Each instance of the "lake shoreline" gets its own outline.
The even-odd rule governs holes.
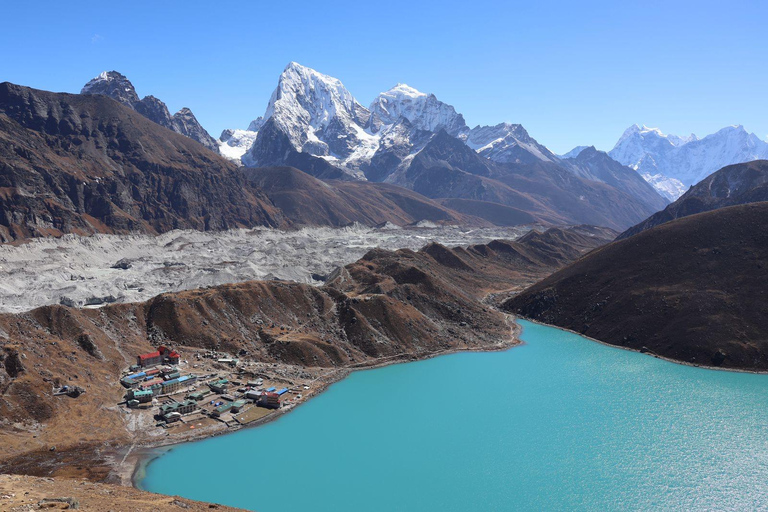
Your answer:
[[[757,370],[751,370],[738,368],[722,367],[692,363],[671,358],[648,351],[612,344],[586,335],[567,328],[561,327],[553,324],[549,324],[530,318],[520,315],[514,315],[516,319],[521,319],[531,323],[543,326],[550,327],[574,334],[591,341],[605,346],[620,349],[653,357],[670,363],[709,370],[762,375],[768,375],[768,370],[763,371]]]
[[[554,328],[577,335],[583,338],[607,347],[616,348],[653,357],[670,363],[708,370],[764,375],[768,372],[717,367],[691,363],[674,359],[628,347],[611,344],[559,326],[548,324],[522,316],[507,314],[507,320],[512,333],[508,340],[487,348],[453,349],[416,355],[412,354],[403,354],[339,369],[324,380],[312,399],[325,392],[331,385],[344,379],[354,371],[372,370],[392,365],[426,360],[441,356],[469,352],[495,352],[507,350],[524,344],[520,337],[524,329],[515,321],[519,318],[535,324]],[[133,488],[142,489],[140,482],[144,476],[143,472],[152,461],[174,446],[224,435],[247,428],[255,428],[274,421],[303,404],[298,404],[285,409],[279,409],[275,413],[250,424],[211,433],[204,433],[168,443],[147,444],[135,451],[125,462],[126,468],[116,468],[116,472],[121,475],[121,481],[130,483]]]
[[[428,360],[436,357],[460,353],[485,353],[505,351],[525,344],[520,338],[523,329],[516,321],[516,315],[505,314],[510,333],[507,339],[489,347],[466,348],[454,348],[417,354],[400,354],[341,368],[324,378],[316,393],[305,402],[276,410],[276,412],[249,424],[229,428],[221,431],[201,433],[170,442],[147,443],[140,446],[132,446],[128,455],[112,469],[122,485],[127,485],[143,491],[140,483],[149,464],[175,446],[225,435],[245,429],[256,428],[275,421],[325,392],[332,385],[342,380],[354,372],[369,370],[400,364]]]

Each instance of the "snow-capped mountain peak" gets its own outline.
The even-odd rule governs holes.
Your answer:
[[[273,119],[274,125],[287,135],[290,142],[296,150],[319,156],[345,157],[352,153],[355,145],[360,142],[362,127],[368,120],[369,112],[352,95],[338,79],[323,74],[292,61],[286,67],[280,76],[277,87],[271,97],[264,115],[250,124],[249,130],[256,131],[269,119]]]
[[[581,152],[590,147],[590,146],[576,146],[571,150],[564,154],[558,156],[562,159],[575,158],[581,153]]]
[[[387,91],[380,94],[372,103],[369,109],[371,114],[367,127],[371,133],[377,133],[385,127],[394,125],[402,118],[407,119],[414,129],[435,132],[443,129],[452,136],[457,136],[468,130],[462,115],[456,112],[454,107],[437,99],[434,94],[427,94],[405,84],[399,82],[396,86]]]
[[[404,162],[423,148],[432,135],[442,131],[463,141],[486,157],[501,162],[558,161],[553,153],[530,137],[522,126],[505,123],[496,126],[478,127],[470,131],[463,117],[453,106],[441,101],[433,94],[423,92],[402,82],[375,97],[369,109],[364,108],[344,86],[342,81],[292,61],[283,70],[264,114],[250,123],[248,130],[227,130],[219,141],[220,153],[247,165],[284,165],[288,158],[303,162],[315,172],[328,166],[314,162],[308,155],[322,158],[338,169],[358,178],[364,176],[377,181],[383,180]],[[293,151],[306,154],[300,157],[292,156]]]

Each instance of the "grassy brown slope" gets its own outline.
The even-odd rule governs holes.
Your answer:
[[[214,230],[259,225],[278,226],[284,223],[282,215],[262,192],[245,180],[234,165],[188,138],[161,127],[134,111],[107,97],[46,92],[3,82],[0,86],[0,242],[35,236],[60,235],[64,233],[122,233],[132,231],[157,233],[179,228]]]
[[[292,167],[272,167],[268,168],[248,168],[241,170],[250,181],[263,190],[276,206],[280,208],[294,224],[314,226],[344,226],[356,222],[371,226],[379,225],[387,222],[403,226],[426,220],[441,224],[458,224],[476,226],[491,225],[479,218],[457,212],[413,191],[400,187],[383,183],[340,181],[323,181]]]
[[[638,349],[646,348],[653,353],[688,363],[754,370],[768,370],[768,236],[764,228],[768,220],[768,202],[726,208],[688,217],[661,225],[624,240],[602,247],[506,302],[503,309],[547,323],[557,325],[615,345]]]
[[[52,305],[25,313],[0,316],[0,470],[32,473],[37,475],[56,474],[103,479],[109,470],[108,451],[135,442],[157,442],[141,431],[127,428],[128,416],[116,404],[125,390],[117,383],[121,369],[133,363],[136,354],[149,351],[153,345],[170,341],[186,358],[203,348],[238,353],[242,348],[257,361],[324,368],[341,368],[371,365],[390,358],[411,359],[451,350],[492,348],[509,341],[509,328],[503,315],[480,301],[487,293],[521,289],[570,261],[574,256],[605,241],[579,227],[570,242],[563,240],[564,234],[554,231],[516,242],[496,241],[489,244],[452,249],[432,243],[419,252],[372,250],[363,259],[336,272],[324,287],[273,281],[257,281],[161,295],[144,303],[116,304],[99,309],[77,309]],[[77,399],[51,396],[53,385],[74,384],[87,390]],[[541,239],[553,239],[552,248],[541,247]],[[561,243],[579,245],[574,254]]]

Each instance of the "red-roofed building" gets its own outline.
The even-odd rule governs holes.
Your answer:
[[[137,365],[141,367],[155,366],[156,365],[162,363],[163,358],[160,351],[154,352],[137,356]]]
[[[174,364],[179,364],[181,355],[165,346],[159,346],[157,351],[150,353],[137,356],[137,364],[141,367],[149,367],[164,363]]]

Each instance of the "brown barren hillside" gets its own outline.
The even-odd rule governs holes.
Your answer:
[[[272,167],[268,168],[245,168],[241,170],[249,180],[265,192],[269,198],[295,225],[324,226],[344,226],[356,222],[371,226],[389,223],[402,226],[425,220],[441,224],[460,224],[470,226],[488,226],[492,224],[477,217],[456,212],[413,191],[393,185],[363,181],[343,181],[335,180],[323,181],[292,167]]]
[[[240,355],[249,361],[301,369],[328,382],[343,377],[346,369],[424,357],[456,350],[497,349],[515,343],[504,315],[481,301],[487,293],[521,289],[614,236],[598,237],[590,229],[581,227],[568,230],[554,230],[516,242],[495,241],[490,244],[451,249],[432,243],[419,252],[372,250],[361,260],[334,273],[323,287],[276,281],[255,281],[206,289],[163,294],[144,303],[114,304],[98,309],[79,309],[51,305],[21,314],[0,314],[0,470],[39,475],[58,475],[104,480],[127,454],[120,452],[135,444],[154,445],[184,438],[166,438],[163,429],[141,427],[125,409],[117,405],[125,391],[118,383],[121,370],[134,363],[136,354],[148,352],[161,343],[173,345],[186,360],[208,349]],[[80,386],[86,392],[77,398],[53,396],[53,388],[65,384]],[[196,435],[208,435],[215,430],[187,431]],[[541,240],[552,239],[552,248]]]
[[[600,248],[506,302],[503,309],[537,320],[569,329],[611,344],[650,352],[688,363],[752,370],[768,371],[768,233],[764,228],[768,220],[768,202],[725,208],[672,221]]]
[[[0,84],[0,243],[35,236],[57,236],[67,232],[79,234],[140,232],[157,233],[179,228],[214,230],[261,225],[278,227],[286,223],[281,213],[258,188],[252,186],[240,175],[236,166],[191,139],[162,127],[129,108],[107,97],[47,92],[6,83]]]

